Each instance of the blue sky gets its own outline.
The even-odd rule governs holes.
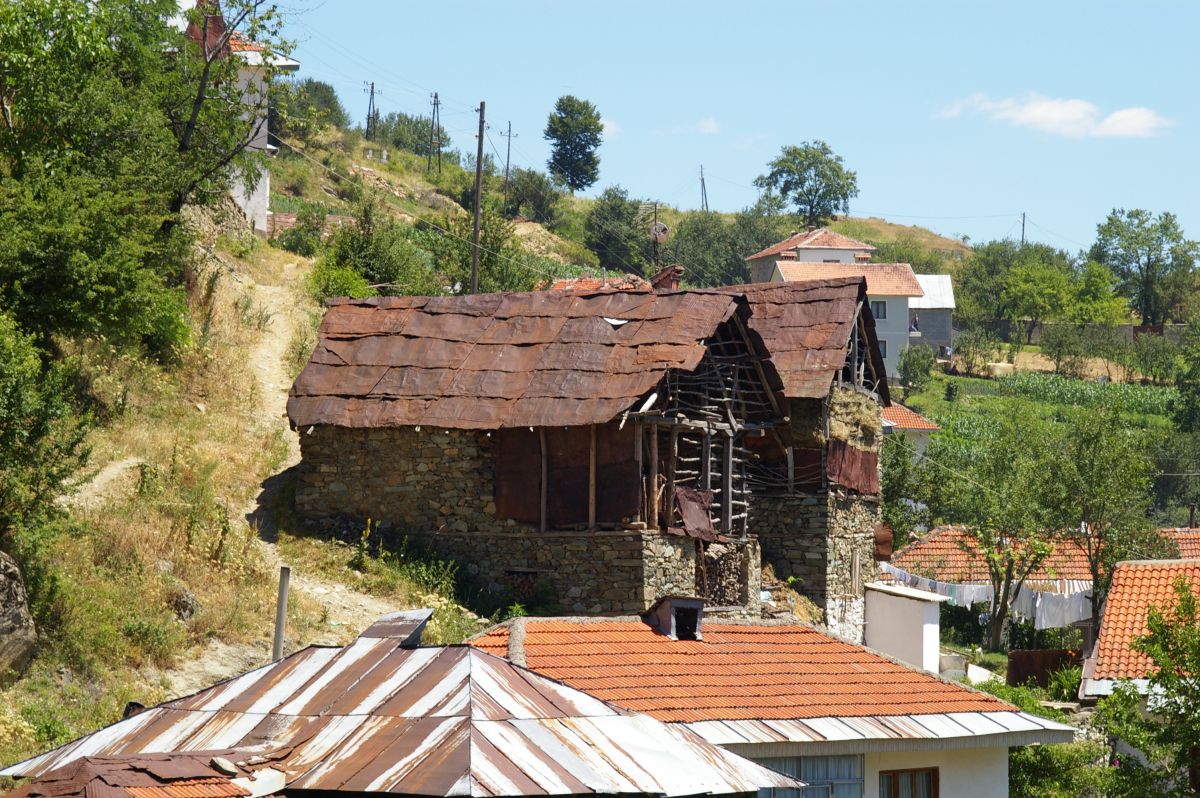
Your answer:
[[[1028,213],[1027,237],[1075,251],[1092,243],[1096,225],[1114,206],[1176,212],[1190,238],[1200,238],[1200,86],[1200,50],[1193,41],[1200,24],[1200,2],[1042,0],[1038,2],[845,2],[741,3],[399,2],[380,0],[292,0],[289,33],[296,40],[302,75],[331,82],[360,124],[367,105],[361,82],[375,80],[381,110],[427,114],[433,89],[444,99],[443,120],[457,149],[473,148],[477,101],[486,100],[491,143],[504,155],[503,128],[512,121],[514,165],[544,167],[549,149],[541,134],[556,97],[571,93],[595,102],[607,124],[599,182],[589,194],[618,183],[635,196],[691,209],[699,205],[699,168],[706,169],[710,207],[733,211],[754,202],[753,180],[784,145],[822,138],[857,172],[860,195],[851,204],[852,215],[874,215],[980,241],[1019,234],[1019,214]]]

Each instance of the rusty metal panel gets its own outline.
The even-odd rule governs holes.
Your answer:
[[[859,449],[845,442],[832,438],[828,445],[828,475],[831,482],[865,494],[878,494],[879,488],[878,453]]]
[[[461,342],[476,342],[494,323],[493,319],[485,316],[450,313],[439,314],[423,312],[414,314],[403,330],[404,337]]]
[[[496,320],[477,340],[482,344],[521,345],[539,343],[550,343],[556,340],[567,319],[560,317],[517,317],[509,319],[504,323]]]

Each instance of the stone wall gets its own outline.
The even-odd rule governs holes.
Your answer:
[[[495,517],[493,440],[487,433],[425,428],[352,429],[320,427],[300,432],[302,462],[296,494],[296,508],[305,520],[338,519],[355,525],[370,517],[390,540],[406,540],[412,549],[426,548],[462,563],[465,573],[479,589],[520,600],[535,589],[547,589],[564,611],[575,613],[639,613],[663,595],[696,595],[697,541],[644,529],[539,531],[536,527]],[[736,544],[745,562],[738,572],[753,580],[743,591],[757,613],[761,579],[756,544]]]

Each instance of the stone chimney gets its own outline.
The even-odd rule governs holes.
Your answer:
[[[666,596],[657,600],[641,617],[653,629],[675,640],[702,640],[702,629],[704,600],[696,597],[676,596]]]

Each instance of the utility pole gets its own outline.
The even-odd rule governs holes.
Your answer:
[[[382,94],[382,90],[377,92],[374,81],[364,82],[364,92],[369,94],[369,102],[366,123],[365,139],[369,140],[373,140],[377,132],[377,116],[378,112],[375,105],[375,97],[377,93]]]
[[[440,124],[440,102],[438,93],[434,92],[431,96],[432,112],[431,119],[430,142],[427,158],[427,171],[431,171],[433,154],[435,146],[437,151],[438,174],[441,175],[441,147]]]
[[[479,254],[481,199],[481,189],[483,158],[483,149],[485,130],[485,102],[481,101],[478,109],[479,117],[479,125],[474,190],[474,212],[472,254],[471,285],[471,294],[478,293],[478,276]]]
[[[501,134],[508,139],[506,151],[504,191],[504,208],[507,212],[508,205],[509,172],[511,153],[511,141],[516,135],[512,133],[511,126],[511,120],[507,124],[507,132]]]
[[[1021,217],[1021,245],[1023,246],[1025,243],[1025,236],[1026,214],[1025,212],[1022,212]]]
[[[700,167],[700,182],[702,206],[703,211],[708,212],[709,208],[706,191],[705,179],[704,177],[703,164]]]

